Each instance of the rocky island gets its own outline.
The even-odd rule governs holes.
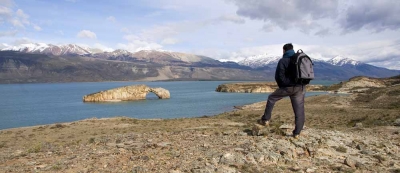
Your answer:
[[[151,88],[145,85],[134,85],[130,86],[126,86],[112,89],[90,94],[83,97],[83,102],[106,102],[125,101],[142,100],[146,99],[146,95],[150,92],[154,93],[155,94],[161,99],[166,99],[170,98],[170,94],[169,91],[163,88]]]

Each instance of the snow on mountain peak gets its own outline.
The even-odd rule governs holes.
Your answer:
[[[327,61],[329,63],[336,66],[351,65],[355,65],[353,66],[361,64],[361,62],[351,59],[341,56],[337,56]]]
[[[276,64],[282,56],[278,55],[271,55],[267,53],[265,54],[263,54],[251,56],[244,59],[238,62],[238,64],[246,66],[249,66],[253,68],[257,68],[272,64]]]
[[[2,49],[3,51],[6,50],[18,51],[28,53],[38,53],[56,55],[71,55],[69,54],[80,55],[88,54],[92,53],[89,49],[85,48],[79,46],[74,44],[60,45],[56,45],[41,43],[27,43],[25,44],[21,44],[18,46],[10,46]]]

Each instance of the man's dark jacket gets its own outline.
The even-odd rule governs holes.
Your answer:
[[[290,77],[292,72],[291,72],[289,67],[290,63],[290,57],[294,55],[295,54],[294,50],[289,50],[284,53],[282,58],[279,61],[276,70],[275,75],[275,79],[279,87],[279,88],[296,86],[299,84],[296,84],[293,77]]]

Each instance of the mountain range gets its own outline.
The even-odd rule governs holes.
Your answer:
[[[73,44],[61,45],[56,45],[40,43],[31,43],[18,46],[11,46],[4,48],[0,51],[0,83],[51,82],[71,82],[94,81],[158,80],[273,80],[276,65],[281,57],[265,54],[247,57],[238,62],[222,62],[209,57],[177,52],[149,50],[144,50],[132,53],[128,51],[119,49],[114,51],[109,52]],[[316,77],[318,80],[346,80],[355,76],[386,77],[398,75],[400,71],[387,69],[370,65],[341,56],[337,56],[327,61],[313,59]]]

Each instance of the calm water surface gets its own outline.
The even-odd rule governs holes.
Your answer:
[[[193,117],[207,115],[213,115],[232,110],[234,105],[243,105],[266,100],[268,94],[228,93],[221,93],[215,92],[215,88],[220,84],[228,82],[225,81],[182,81],[178,82],[110,82],[88,83],[37,84],[8,84],[0,85],[0,129],[65,122],[80,120],[94,117],[101,118],[108,117],[125,116],[135,118],[170,118]],[[171,98],[166,100],[160,100],[152,93],[147,94],[147,100],[130,102],[102,103],[83,103],[81,98],[85,95],[103,90],[134,84],[145,84],[151,87],[161,87],[169,90],[171,94]],[[335,82],[323,81],[313,83],[328,85]],[[322,93],[312,93],[310,92],[306,95],[314,95]]]

